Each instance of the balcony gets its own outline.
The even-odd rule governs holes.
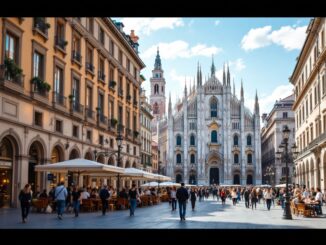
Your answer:
[[[133,136],[134,140],[138,142],[139,140],[139,132],[135,130],[133,133]]]
[[[116,82],[113,80],[112,79],[109,83],[109,89],[113,91],[114,93],[115,90]]]
[[[80,52],[74,50],[73,52],[72,50],[72,61],[74,62],[80,66],[81,66],[82,62],[82,57],[80,53]]]
[[[95,123],[95,112],[90,108],[86,107],[85,110],[85,120],[89,122]]]
[[[125,128],[124,125],[120,124],[118,124],[117,127],[118,133],[119,131],[122,136],[124,133]]]
[[[106,128],[108,123],[107,118],[104,114],[98,112],[97,117],[98,115],[98,123],[100,127],[102,127]]]
[[[103,71],[99,70],[98,73],[98,80],[104,83],[105,83],[105,75]]]
[[[119,89],[118,92],[118,96],[121,98],[123,98],[123,90]]]
[[[131,139],[132,137],[132,130],[130,128],[126,128],[125,132],[125,136],[127,139]]]
[[[50,28],[50,24],[45,22],[45,19],[41,17],[36,17],[35,19],[34,17],[34,21],[33,32],[34,34],[38,34],[44,38],[46,41],[48,38],[48,29]]]
[[[18,74],[14,76],[14,77],[10,75],[8,69],[6,65],[0,65],[0,80],[1,86],[3,89],[7,89],[12,91],[20,93],[24,93],[24,75],[22,74]]]
[[[110,131],[115,132],[116,130],[117,120],[114,118],[112,118],[108,120],[108,127]]]
[[[82,118],[83,118],[84,110],[84,106],[82,105],[76,101],[72,101],[71,104],[71,112],[76,115]]]
[[[55,47],[59,49],[59,50],[65,54],[66,54],[65,49],[65,48],[68,43],[63,37],[59,36],[55,36]]]
[[[49,91],[47,89],[41,88],[38,85],[38,84],[32,81],[31,82],[31,96],[33,99],[43,103],[46,104],[50,105],[49,96]]]
[[[137,107],[138,105],[138,101],[136,100],[133,101],[133,106]]]
[[[66,97],[62,94],[58,92],[54,91],[53,94],[53,103],[54,107],[61,110],[65,110],[66,108]]]
[[[130,104],[131,100],[131,95],[128,94],[126,97],[127,102],[129,102]]]
[[[92,63],[86,62],[85,66],[86,68],[86,72],[88,72],[92,75],[94,76],[94,67]]]
[[[250,152],[254,152],[253,147],[252,145],[246,145],[245,150],[246,153]]]
[[[221,143],[219,142],[208,142],[207,144],[209,148],[210,151],[218,151],[221,146]]]

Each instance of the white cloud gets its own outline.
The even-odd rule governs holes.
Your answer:
[[[282,46],[287,50],[300,49],[301,49],[305,39],[306,35],[306,26],[299,27],[295,28],[293,28],[289,26],[284,26],[277,30],[272,32],[269,36],[272,41],[276,44]]]
[[[230,68],[234,67],[235,71],[238,72],[239,72],[246,68],[245,64],[244,63],[242,58],[238,58],[237,60],[233,61],[230,62]]]
[[[189,27],[191,27],[194,23],[195,22],[193,18],[192,20],[189,21],[188,26]]]
[[[267,46],[273,43],[281,46],[287,50],[300,49],[304,42],[306,35],[305,31],[307,26],[298,27],[294,26],[282,26],[280,29],[272,31],[272,26],[266,26],[259,28],[251,29],[243,38],[241,42],[241,47],[246,51],[248,51]]]
[[[176,27],[184,26],[184,22],[183,22],[182,18],[122,18],[121,21],[125,25],[124,30],[128,35],[130,32],[130,30],[135,30],[136,35],[148,35],[151,33],[160,29],[173,29]]]
[[[209,57],[213,54],[216,54],[222,51],[222,49],[218,47],[214,46],[209,47],[205,44],[198,44],[192,47],[189,47],[189,43],[186,42],[182,40],[178,40],[170,43],[159,43],[150,47],[141,54],[140,55],[141,57],[146,59],[147,58],[153,57],[155,56],[157,51],[157,47],[159,47],[161,57],[164,59],[187,58],[193,57],[196,56],[204,56]]]
[[[217,19],[214,23],[215,26],[218,26],[220,23],[219,19],[218,21]]]
[[[272,27],[270,26],[265,26],[265,27],[253,29],[250,29],[250,30],[243,38],[241,42],[241,45],[243,49],[247,51],[263,47],[271,44],[271,42],[269,38],[268,37],[268,33],[271,31]]]
[[[258,93],[260,108],[260,113],[269,113],[273,107],[276,100],[279,100],[284,98],[292,94],[293,92],[293,86],[290,84],[286,85],[281,85],[275,88],[270,95],[262,97],[259,97],[259,93]]]
[[[194,81],[194,77],[189,75],[183,75],[177,74],[176,70],[174,69],[172,69],[169,74],[171,79],[171,84],[174,84],[184,91],[184,87],[186,82],[187,84],[188,89],[190,88],[190,84],[193,85]],[[176,88],[176,91],[180,91],[180,90]],[[175,83],[176,81],[177,83],[177,84]]]

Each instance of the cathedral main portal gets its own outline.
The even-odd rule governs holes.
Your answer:
[[[217,167],[211,167],[210,170],[209,179],[209,183],[210,185],[215,184],[219,184],[220,180],[219,182],[219,168]]]

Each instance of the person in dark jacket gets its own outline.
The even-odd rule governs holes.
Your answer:
[[[185,220],[186,211],[186,207],[187,201],[189,197],[189,195],[187,189],[183,186],[186,184],[182,183],[181,182],[181,186],[177,191],[176,196],[178,200],[179,205],[180,221]]]
[[[190,193],[190,198],[192,207],[192,211],[195,211],[195,207],[196,199],[197,192],[194,187],[192,187]]]
[[[107,188],[107,185],[105,184],[104,183],[103,187],[100,192],[99,195],[101,199],[102,203],[102,215],[104,216],[106,213],[106,211],[108,207],[108,200],[110,196],[110,194]]]
[[[30,207],[32,198],[31,186],[30,184],[26,184],[23,190],[22,189],[19,195],[19,199],[21,204],[22,216],[22,222],[25,223],[27,223],[26,222]]]
[[[137,189],[136,188],[136,184],[132,184],[132,188],[129,190],[129,194],[130,210],[130,216],[134,216],[135,209],[137,204],[137,198],[139,198],[139,194]]]
[[[246,188],[246,189],[244,192],[245,205],[247,209],[248,208],[250,207],[249,198],[250,200],[250,190]]]

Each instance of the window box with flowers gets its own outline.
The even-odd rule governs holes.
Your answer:
[[[33,85],[33,90],[34,92],[39,94],[43,96],[48,96],[48,92],[50,91],[51,87],[51,85],[41,79],[42,78],[37,77],[33,77],[31,80],[31,82]]]

